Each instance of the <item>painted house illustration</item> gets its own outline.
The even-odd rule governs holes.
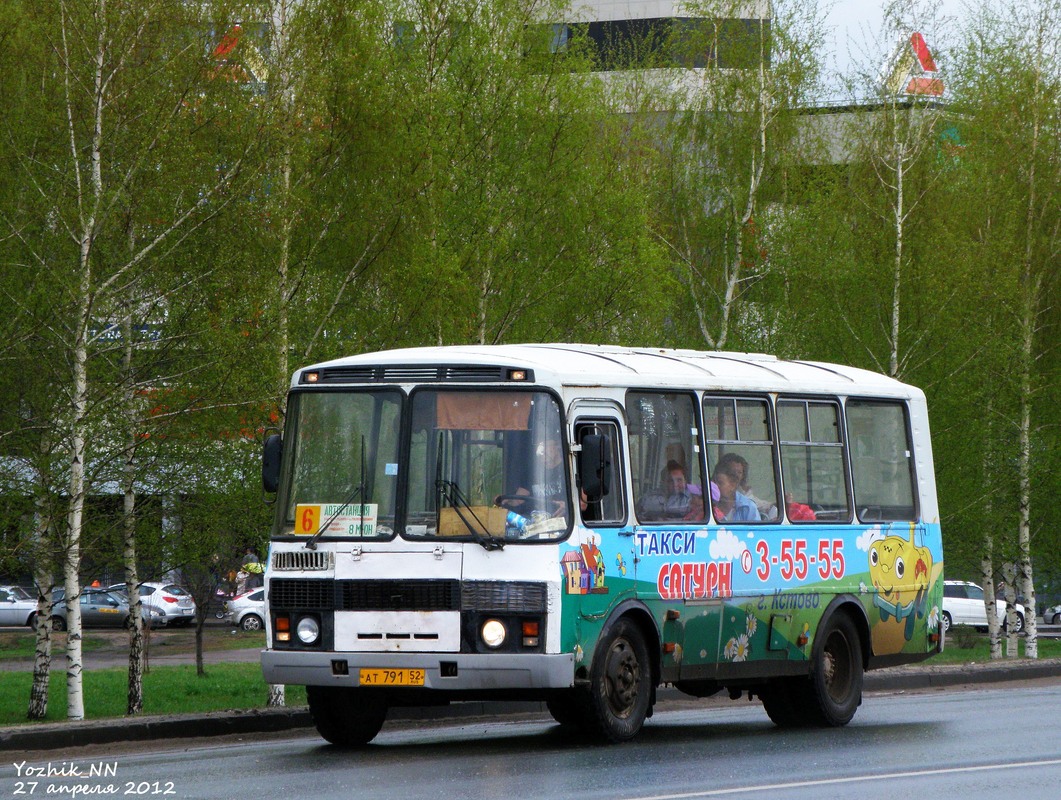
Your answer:
[[[583,544],[579,549],[569,551],[562,557],[561,565],[565,575],[566,583],[565,591],[569,594],[591,594],[606,593],[604,559],[598,547],[594,544]]]

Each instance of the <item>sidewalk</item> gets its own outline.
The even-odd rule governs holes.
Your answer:
[[[314,726],[306,707],[243,711],[232,711],[193,715],[163,715],[56,723],[30,724],[0,728],[0,749],[6,752],[56,750],[92,744],[107,744],[119,742],[307,730]],[[865,674],[865,692],[889,692],[1053,678],[1061,678],[1061,658],[1051,659],[935,666],[930,664],[873,671]],[[388,716],[388,723],[500,716],[519,713],[549,716],[543,703],[511,702],[462,702],[440,707],[392,709]],[[670,687],[658,691],[657,708],[663,710],[681,703],[703,704],[712,701],[691,698]]]

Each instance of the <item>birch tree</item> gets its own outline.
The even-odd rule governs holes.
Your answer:
[[[985,8],[964,30],[958,110],[963,118],[963,164],[976,188],[977,205],[966,209],[974,221],[974,252],[995,295],[997,350],[992,384],[1000,389],[993,406],[996,421],[991,427],[1000,440],[994,451],[1009,453],[988,472],[995,511],[1009,522],[1009,540],[995,553],[1014,567],[1015,579],[1007,583],[1008,656],[1017,655],[1014,625],[1015,594],[1023,595],[1026,608],[1025,655],[1038,657],[1032,546],[1035,529],[1034,499],[1051,499],[1057,488],[1049,486],[1049,457],[1057,445],[1057,415],[1050,392],[1057,374],[1043,367],[1055,362],[1056,338],[1046,334],[1056,326],[1057,276],[1061,250],[1061,166],[1055,156],[1061,149],[1061,54],[1056,32],[1061,22],[1061,4],[1050,0],[1025,6],[1006,6],[997,13]]]
[[[282,425],[292,349],[292,318],[301,318],[301,308],[295,299],[312,284],[311,267],[318,249],[331,235],[342,209],[321,200],[329,194],[322,191],[335,167],[335,157],[329,148],[336,144],[326,102],[332,95],[328,84],[327,47],[336,49],[331,55],[339,59],[342,45],[329,35],[342,30],[341,21],[356,19],[358,15],[341,4],[315,0],[271,0],[250,6],[250,18],[261,23],[255,34],[250,27],[236,26],[227,31],[224,48],[232,65],[238,69],[238,80],[249,89],[246,103],[252,107],[262,132],[263,162],[254,197],[246,209],[259,222],[252,226],[255,256],[272,267],[259,291],[253,292],[258,313],[265,313],[272,336],[264,343],[272,348],[267,357],[275,366],[267,374],[268,384],[259,396],[261,403],[275,410],[275,424]],[[284,686],[269,686],[269,706],[284,705]]]
[[[797,110],[814,97],[819,86],[822,19],[815,3],[796,1],[755,3],[757,13],[743,29],[726,28],[727,22],[748,17],[746,4],[692,3],[692,15],[702,20],[692,32],[682,31],[681,42],[691,64],[705,64],[696,70],[692,88],[679,88],[674,94],[671,126],[668,135],[670,150],[669,184],[665,198],[667,213],[658,233],[671,254],[677,278],[687,291],[699,340],[709,349],[719,349],[757,337],[772,326],[749,301],[755,296],[752,290],[770,272],[769,253],[764,244],[773,207],[783,190],[785,176],[800,155],[796,147],[798,131]]]
[[[851,114],[842,134],[850,143],[853,162],[860,171],[851,185],[853,198],[865,211],[879,219],[880,241],[873,254],[873,267],[881,276],[874,280],[874,290],[886,301],[873,316],[880,321],[877,336],[854,321],[846,327],[871,334],[863,341],[878,370],[898,379],[926,359],[924,342],[907,321],[906,304],[925,274],[918,261],[923,256],[911,247],[913,230],[930,228],[933,217],[931,208],[944,165],[937,159],[940,133],[946,126],[941,94],[945,83],[941,45],[932,37],[940,27],[931,10],[916,0],[901,0],[884,4],[884,19],[877,48],[888,54],[883,63],[863,63],[847,80],[849,92],[862,103],[857,113]]]
[[[65,352],[70,371],[57,388],[66,405],[54,423],[66,443],[68,505],[61,531],[65,596],[68,604],[67,671],[68,717],[83,718],[79,577],[86,499],[102,430],[97,427],[102,400],[115,392],[115,383],[94,380],[92,366],[118,321],[120,300],[143,276],[153,257],[185,236],[210,213],[210,205],[240,170],[238,158],[219,168],[209,164],[195,191],[171,194],[170,213],[130,250],[120,220],[130,194],[147,186],[160,187],[174,165],[165,157],[191,96],[189,87],[199,84],[206,73],[203,44],[196,33],[205,30],[202,6],[82,1],[30,10],[27,15],[41,32],[38,49],[24,63],[29,101],[49,110],[57,125],[40,131],[32,147],[17,152],[19,176],[31,186],[46,214],[44,225],[16,217],[8,220],[9,233],[16,235],[21,258],[40,272],[40,291],[51,291],[56,313],[46,328],[53,347]]]
[[[36,347],[40,334],[36,321],[44,316],[48,299],[34,290],[34,278],[11,257],[10,237],[0,242],[0,296],[9,310],[0,326],[0,527],[3,544],[0,548],[0,570],[9,575],[31,575],[37,592],[37,607],[33,619],[35,639],[33,678],[27,712],[28,719],[46,718],[52,647],[52,596],[58,567],[56,526],[61,523],[63,503],[63,469],[60,440],[53,425],[58,404],[52,390],[56,351]],[[16,209],[28,202],[25,191],[1,180],[4,209]],[[13,217],[4,213],[0,219]]]

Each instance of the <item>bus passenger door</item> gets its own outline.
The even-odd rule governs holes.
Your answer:
[[[626,496],[622,417],[619,409],[611,404],[599,403],[578,404],[573,411],[572,441],[575,452],[575,492],[578,499],[578,521],[569,544],[574,547],[562,556],[566,594],[580,594],[581,614],[590,616],[603,615],[623,597],[633,595],[635,574],[632,530]]]

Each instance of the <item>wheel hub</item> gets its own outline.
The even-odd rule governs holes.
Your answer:
[[[635,653],[626,641],[617,641],[610,652],[606,671],[608,700],[614,711],[620,716],[630,712],[636,701],[640,679],[640,668]]]

